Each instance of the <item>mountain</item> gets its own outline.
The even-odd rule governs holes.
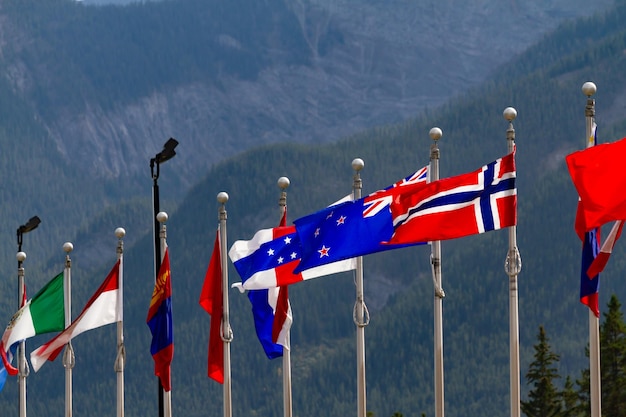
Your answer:
[[[364,193],[386,186],[428,162],[429,129],[441,126],[441,177],[469,171],[506,153],[504,108],[512,105],[517,109],[516,130],[519,208],[518,244],[524,264],[519,278],[521,370],[523,374],[530,360],[537,327],[543,323],[556,351],[561,354],[561,374],[577,376],[586,365],[587,311],[578,303],[579,243],[572,229],[576,196],[565,169],[563,155],[584,146],[584,97],[579,89],[588,79],[598,83],[597,112],[601,142],[622,136],[625,125],[619,114],[625,83],[622,75],[626,8],[621,2],[607,13],[566,23],[521,55],[512,57],[493,77],[440,106],[426,110],[403,123],[381,126],[326,144],[282,143],[255,147],[214,164],[188,190],[172,177],[188,169],[181,142],[178,156],[163,166],[162,196],[184,194],[184,198],[167,198],[162,207],[169,212],[168,241],[171,249],[175,317],[174,410],[187,416],[221,415],[221,388],[204,376],[209,317],[196,304],[217,224],[217,191],[228,191],[228,240],[251,237],[255,230],[278,223],[276,179],[286,174],[292,181],[287,193],[291,220],[328,204],[350,191],[353,157],[364,158]],[[57,214],[66,206],[68,217],[45,219],[39,229],[27,235],[27,277],[30,288],[36,289],[62,265],[60,232],[77,239],[73,257],[74,305],[81,307],[114,262],[115,226],[127,227],[125,259],[125,318],[127,351],[126,392],[127,416],[156,414],[156,384],[148,351],[149,333],[144,322],[153,279],[148,184],[123,180],[86,175],[81,163],[66,164],[64,155],[43,126],[27,97],[7,87],[1,101],[5,119],[1,139],[8,152],[14,140],[34,144],[26,161],[6,155],[4,162],[31,180],[15,178],[25,188],[9,188],[2,201],[14,201],[17,195],[39,205],[3,204],[19,222],[24,211],[53,205]],[[503,270],[508,238],[503,230],[443,243],[445,399],[448,416],[503,415],[508,412],[508,280]],[[433,414],[432,290],[428,246],[366,257],[365,291],[372,321],[366,330],[368,409],[380,417],[399,411],[406,415]],[[292,336],[293,347],[294,409],[296,415],[345,415],[355,413],[354,325],[352,319],[354,288],[350,273],[296,285],[291,292],[295,321]],[[247,299],[233,291],[231,295],[234,412],[240,415],[281,415],[280,364],[266,360],[254,336]],[[113,372],[115,329],[111,325],[75,340],[74,401],[76,414],[114,415],[115,376]],[[59,359],[29,377],[29,412],[35,415],[62,415],[63,403],[62,367]],[[616,252],[602,280],[601,306],[613,292],[624,300],[626,289],[617,278],[626,265]],[[0,395],[0,408],[16,414],[17,387],[10,383]],[[4,316],[10,317],[15,301],[10,287],[0,306]],[[67,107],[76,106],[76,96],[90,88],[84,87],[78,92],[67,90]],[[57,253],[51,255],[39,247],[51,240],[57,242]],[[53,228],[51,224],[66,224],[69,217],[81,220],[77,225]],[[160,150],[161,138],[143,161]],[[121,10],[110,6],[97,10],[114,14]],[[27,342],[33,349],[46,337]],[[45,114],[61,113],[63,109],[52,107]],[[147,80],[155,68],[144,71]],[[139,78],[135,89],[145,88]],[[178,75],[168,73],[170,83]],[[231,281],[238,279],[231,269]]]
[[[2,67],[12,90],[31,107],[31,112],[45,129],[66,162],[78,165],[85,176],[133,179],[128,186],[137,186],[147,175],[146,161],[170,135],[180,140],[180,167],[175,174],[180,194],[192,186],[211,164],[256,145],[280,142],[326,143],[367,128],[401,121],[440,104],[485,80],[495,69],[538,40],[564,20],[604,10],[612,1],[515,1],[505,7],[496,0],[460,4],[448,1],[294,1],[270,0],[259,2],[240,0],[230,2],[190,0],[132,3],[125,6],[89,6],[87,2],[54,0],[42,5],[33,1],[2,1]]]

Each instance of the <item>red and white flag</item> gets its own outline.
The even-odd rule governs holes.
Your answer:
[[[616,221],[596,257],[589,267],[586,273],[589,278],[593,278],[598,274],[603,271],[611,255],[616,242],[621,235],[622,229],[624,225],[624,221]]]
[[[46,361],[53,361],[59,354],[67,343],[73,338],[86,331],[91,330],[109,324],[114,323],[121,320],[121,306],[118,306],[119,286],[119,272],[120,262],[118,261],[108,275],[100,287],[88,302],[78,317],[64,330],[55,337],[45,344],[33,351],[30,356],[33,369],[37,372]]]

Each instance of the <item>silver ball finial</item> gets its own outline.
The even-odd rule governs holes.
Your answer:
[[[159,212],[156,217],[157,221],[160,223],[166,223],[168,219],[168,214],[165,212]]]
[[[122,239],[125,235],[125,229],[121,227],[119,227],[115,229],[115,235],[118,239]]]
[[[358,172],[364,168],[364,161],[360,158],[356,158],[352,161],[351,165],[353,169],[354,170]]]
[[[585,82],[582,87],[582,91],[587,97],[591,97],[592,96],[596,93],[597,89],[596,85],[592,82]]]
[[[280,177],[277,182],[278,185],[281,190],[284,190],[289,187],[290,183],[290,180],[286,177]]]
[[[219,203],[224,204],[228,201],[229,197],[229,195],[225,192],[221,192],[217,194],[217,200]]]
[[[71,252],[73,249],[73,244],[71,242],[67,242],[63,244],[63,250],[67,253]]]
[[[515,108],[511,107],[507,107],[503,112],[503,116],[507,121],[511,122],[516,118],[517,114],[517,112]]]
[[[442,130],[438,127],[433,127],[429,132],[429,134],[432,140],[437,141],[442,137]]]
[[[16,256],[17,261],[22,262],[26,259],[26,253],[21,251],[17,253]]]

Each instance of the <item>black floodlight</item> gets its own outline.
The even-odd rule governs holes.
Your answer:
[[[28,222],[20,226],[17,230],[18,245],[21,245],[22,241],[22,235],[31,231],[38,227],[38,226],[41,222],[41,221],[38,216],[32,216],[28,221]]]

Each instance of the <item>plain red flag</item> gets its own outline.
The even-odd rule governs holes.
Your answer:
[[[616,142],[601,144],[567,155],[566,160],[571,178],[580,198],[581,212],[581,218],[577,220],[576,225],[579,236],[583,231],[588,231],[601,226],[612,221],[621,220],[626,220],[626,180],[626,172],[623,168],[623,164],[626,159],[626,137]]]
[[[222,279],[221,256],[219,233],[219,229],[217,229],[213,251],[206,274],[200,297],[199,303],[207,313],[211,315],[208,355],[208,376],[219,383],[224,384],[224,350],[223,341],[221,337],[221,324],[223,313],[223,298]]]

